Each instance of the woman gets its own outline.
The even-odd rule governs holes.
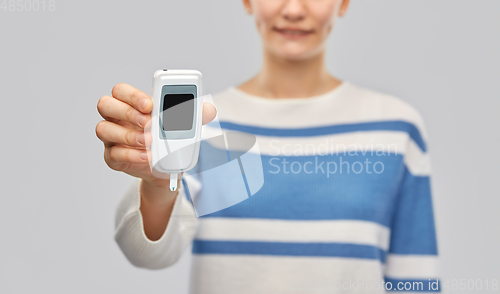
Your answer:
[[[325,70],[325,42],[337,18],[346,14],[350,0],[242,0],[246,11],[254,15],[258,31],[262,37],[264,57],[262,70],[247,82],[213,96],[216,108],[208,102],[204,104],[203,123],[207,124],[217,115],[224,129],[250,132],[256,136],[260,148],[264,174],[264,185],[255,195],[238,204],[200,218],[196,217],[186,194],[202,195],[207,199],[223,194],[231,195],[234,185],[227,185],[224,175],[202,176],[194,190],[187,184],[185,175],[178,191],[170,192],[167,180],[151,176],[145,148],[151,141],[150,133],[145,136],[142,131],[150,116],[152,102],[148,95],[126,84],[117,84],[112,91],[112,96],[104,96],[99,100],[98,109],[105,120],[96,125],[96,134],[105,144],[105,161],[112,169],[122,171],[137,178],[124,197],[117,211],[115,239],[126,256],[135,266],[153,269],[163,268],[174,264],[187,246],[193,241],[193,259],[191,292],[196,293],[287,293],[294,292],[371,293],[389,290],[436,290],[437,245],[434,224],[425,129],[420,116],[413,108],[397,98],[365,89],[334,77]],[[200,161],[207,159],[201,151]]]

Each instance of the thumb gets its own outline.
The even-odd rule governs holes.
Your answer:
[[[214,105],[210,103],[206,102],[203,103],[202,123],[204,125],[209,123],[216,117],[217,111]]]

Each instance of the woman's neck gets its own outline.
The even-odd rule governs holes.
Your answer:
[[[328,73],[325,67],[325,53],[324,51],[308,59],[293,61],[284,59],[277,56],[265,49],[262,69],[258,74],[248,81],[237,87],[250,94],[268,98],[299,98],[310,97],[320,95],[332,90],[342,82],[335,78]]]

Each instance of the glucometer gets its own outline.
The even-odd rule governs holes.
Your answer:
[[[203,102],[202,93],[202,74],[196,70],[177,70],[165,69],[154,72],[152,90],[153,108],[151,115],[151,121],[150,130],[152,137],[150,164],[153,175],[159,178],[166,178],[166,175],[170,175],[170,190],[175,191],[177,187],[178,174],[189,170],[195,167],[198,161],[201,134]]]

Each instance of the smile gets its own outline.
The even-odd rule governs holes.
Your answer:
[[[309,36],[314,31],[310,30],[306,30],[290,29],[282,29],[274,28],[274,32],[275,31],[284,37],[293,39],[300,38],[307,36]]]

